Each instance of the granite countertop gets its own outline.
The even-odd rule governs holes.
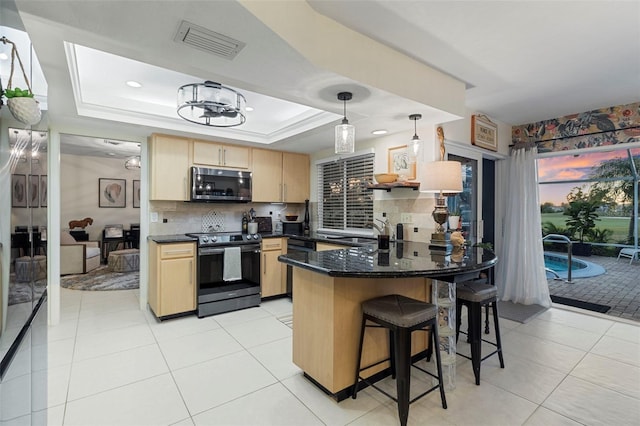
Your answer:
[[[279,233],[262,233],[260,234],[263,239],[278,238],[291,238],[305,241],[322,242],[330,244],[342,245],[355,247],[368,246],[376,243],[376,239],[363,237],[354,237],[336,236],[331,238],[327,238],[326,234],[318,234],[313,232],[307,236]],[[148,236],[147,239],[159,243],[165,243],[186,242],[197,241],[197,238],[191,237],[184,234],[175,234],[173,235],[156,235]]]
[[[148,240],[153,241],[157,243],[168,243],[191,242],[196,242],[198,238],[191,237],[184,234],[176,234],[172,235],[155,235],[151,236],[151,235],[147,237]]]
[[[450,256],[444,256],[444,251],[430,250],[428,244],[412,242],[397,242],[391,243],[389,252],[379,252],[375,246],[354,247],[347,249],[317,252],[293,252],[279,256],[278,260],[286,264],[306,269],[323,274],[336,277],[369,278],[385,278],[420,277],[446,278],[450,275],[458,275],[466,273],[474,273],[491,267],[497,262],[497,258],[492,251],[475,247],[470,247],[465,250],[454,251]]]
[[[309,235],[303,235],[283,234],[277,235],[304,241],[320,242],[330,244],[349,246],[356,247],[368,246],[377,244],[377,237],[352,236],[334,235],[328,237],[327,234],[320,234],[312,231]],[[264,233],[262,238],[265,238]]]

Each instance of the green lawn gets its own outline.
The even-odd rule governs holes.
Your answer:
[[[596,228],[603,229],[609,229],[613,231],[613,235],[608,242],[614,243],[623,240],[625,240],[628,233],[628,229],[630,218],[604,217],[600,217],[598,221],[596,221]],[[566,221],[570,217],[559,213],[546,213],[541,215],[542,217],[542,225],[546,222],[552,222],[555,226],[566,228]]]

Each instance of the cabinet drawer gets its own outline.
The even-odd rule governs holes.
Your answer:
[[[195,254],[195,243],[181,243],[177,244],[160,244],[160,259],[167,259],[189,257],[193,257]]]
[[[282,238],[278,238],[270,239],[272,238],[268,239],[264,239],[262,242],[262,246],[261,247],[262,251],[281,250],[283,245]]]

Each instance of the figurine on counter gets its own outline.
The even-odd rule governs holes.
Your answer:
[[[455,247],[459,247],[464,245],[465,244],[465,240],[461,232],[459,231],[455,231],[451,233],[450,240],[451,244]]]

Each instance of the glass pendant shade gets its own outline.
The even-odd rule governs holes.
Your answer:
[[[354,153],[355,147],[355,127],[347,123],[349,122],[345,119],[342,124],[335,126],[335,154],[347,154]]]
[[[420,153],[421,145],[421,141],[417,135],[414,135],[414,136],[410,142],[408,148],[409,157],[408,158],[410,164],[416,163]]]
[[[243,124],[246,120],[246,101],[243,95],[232,89],[215,82],[206,81],[202,83],[187,84],[178,88],[177,103],[177,113],[181,118],[194,123],[214,127],[231,127]]]
[[[335,154],[350,154],[355,152],[355,127],[349,123],[346,117],[346,101],[351,100],[353,95],[349,92],[340,92],[338,95],[338,99],[344,102],[344,117],[341,123],[335,127]]]

